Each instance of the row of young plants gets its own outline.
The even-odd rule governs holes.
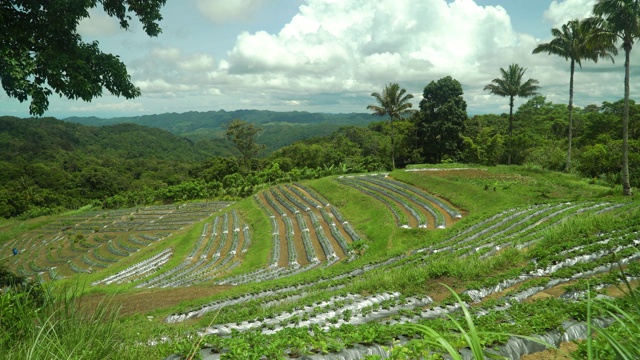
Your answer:
[[[525,291],[529,289],[544,288],[544,281],[548,281],[546,279],[544,280],[537,280],[537,284],[534,280],[530,280],[525,284],[521,285],[519,292]],[[541,325],[540,329],[547,331],[553,329],[557,329],[557,326],[549,326],[550,323],[552,325],[558,323],[557,321],[552,322],[548,321],[549,319],[542,318],[537,320],[542,324],[546,324],[543,328]],[[397,321],[404,321],[397,318],[390,317],[389,321],[391,324],[394,320]],[[278,325],[283,325],[285,328],[292,325],[290,321],[286,324],[279,323]],[[296,320],[295,315],[296,317],[296,312],[291,312],[287,314],[294,314],[287,316],[292,317]],[[352,314],[347,313],[347,317],[351,319]],[[333,320],[330,321],[335,321],[335,314],[333,317],[328,318]],[[266,330],[274,331],[270,329],[268,325]],[[300,315],[300,322],[304,321]],[[286,354],[286,350],[280,349],[285,352],[281,353]],[[443,253],[442,256],[448,256],[447,254]],[[509,294],[510,297],[514,297],[513,294]],[[259,325],[252,325],[252,327],[256,327]],[[439,253],[431,253],[436,255]],[[277,319],[277,315],[273,317]],[[261,335],[257,335],[260,336],[265,335],[264,333]],[[426,257],[425,260],[429,260]],[[413,264],[408,266],[414,266]],[[527,295],[531,297],[531,294]],[[521,297],[522,299],[527,297]],[[549,313],[546,310],[545,313]],[[553,312],[558,312],[554,310]],[[345,319],[340,319],[343,321]],[[336,320],[336,325],[338,322]],[[262,325],[259,327],[262,328]],[[501,305],[504,306],[504,304]],[[516,228],[511,228],[514,229]],[[501,230],[496,230],[499,231]],[[631,236],[633,235],[628,235]],[[518,298],[513,298],[516,299]],[[276,327],[277,329],[277,324]]]
[[[147,246],[169,236],[169,232],[146,229],[149,224],[180,224],[180,227],[192,224],[220,209],[226,207],[230,203],[203,203],[152,207],[106,211],[95,211],[83,212],[48,223],[31,231],[32,237],[41,239],[41,241],[33,242],[27,248],[25,241],[20,239],[2,244],[15,247],[21,252],[13,258],[16,269],[21,264],[33,261],[38,268],[59,266],[58,277],[71,275],[79,269],[84,272],[89,269],[93,271],[105,269],[140,250],[142,246]],[[63,264],[72,264],[67,260],[73,260],[74,268]],[[81,262],[88,267],[79,266],[77,262]],[[56,250],[52,257],[52,250]]]
[[[469,243],[463,241],[464,237],[457,235],[453,237],[457,239],[459,244],[463,244],[464,250],[456,250],[456,248],[450,245],[443,248],[432,249],[432,248],[423,249],[417,254],[423,254],[411,261],[416,262],[418,258],[422,261],[428,258],[433,259],[433,254],[453,254],[458,258],[472,255],[476,256],[479,254],[474,254],[475,250],[472,246],[468,246]],[[507,275],[501,274],[493,277],[488,277],[484,279],[482,284],[471,285],[471,289],[475,286],[492,286],[505,279],[502,277],[510,277]],[[531,236],[537,236],[542,238],[542,229],[531,231]],[[512,277],[518,275],[519,270],[512,270],[515,272]],[[587,212],[580,213],[587,217]],[[543,231],[548,231],[549,228],[545,227]],[[563,217],[562,221],[566,221],[566,217]],[[481,229],[481,227],[476,227],[476,229]],[[512,211],[507,213],[513,213]],[[484,233],[487,234],[486,230]]]
[[[285,236],[287,244],[288,262],[288,266],[295,268],[299,266],[295,244],[295,239],[294,237],[295,233],[292,221],[290,217],[282,217],[285,225]]]
[[[190,319],[197,318],[209,313],[224,309],[228,309],[240,304],[245,304],[251,301],[271,301],[290,304],[289,298],[294,297],[301,299],[308,297],[316,291],[329,298],[332,294],[326,291],[327,287],[342,288],[354,279],[371,271],[385,267],[398,261],[402,257],[393,257],[381,262],[364,264],[350,271],[330,273],[317,278],[300,280],[292,284],[285,284],[281,281],[277,282],[272,282],[265,284],[266,289],[246,293],[226,299],[217,300],[184,312],[172,314],[164,320],[169,323],[181,322]],[[262,269],[251,273],[241,275],[218,282],[218,284],[233,283],[233,279],[244,279],[255,278],[258,283],[260,275],[264,273],[267,269]],[[283,267],[272,271],[284,271]],[[240,284],[245,282],[239,280]],[[268,280],[273,279],[267,276]]]
[[[382,317],[388,320],[370,322],[356,326],[349,323],[355,316],[350,312],[346,302],[339,304],[346,308],[342,311],[328,311],[323,313],[340,315],[326,318],[329,325],[322,326],[309,320],[317,316],[324,310],[305,309],[301,312],[287,313],[268,318],[221,326],[210,329],[204,340],[208,352],[219,352],[221,358],[235,359],[240,356],[280,358],[316,354],[326,355],[333,352],[335,356],[345,355],[341,350],[350,349],[351,357],[360,350],[361,354],[364,349],[358,348],[358,344],[369,348],[375,344],[391,347],[400,345],[410,349],[405,359],[427,354],[427,346],[419,332],[407,332],[407,327],[411,328],[427,326],[445,335],[450,344],[457,348],[466,346],[462,335],[452,322],[443,317],[447,315],[457,322],[461,321],[460,305],[451,303],[451,299],[446,299],[441,305],[425,309],[419,307],[399,309],[394,315]],[[586,304],[582,303],[571,303],[564,300],[548,299],[531,303],[522,303],[513,298],[501,306],[489,305],[472,312],[473,320],[476,326],[483,347],[505,344],[509,338],[508,334],[542,334],[552,331],[564,330],[562,323],[569,319],[583,321],[587,318]],[[385,304],[381,302],[378,306],[362,307],[360,313],[366,317],[375,314],[376,309],[393,307],[396,302]],[[292,352],[291,345],[287,340],[294,331],[290,329],[301,329],[295,332],[299,338],[304,339],[299,345],[300,349]],[[241,337],[263,344],[251,349],[237,349],[238,344],[242,344]],[[323,348],[317,346],[327,335],[340,345]],[[341,303],[338,297],[333,303]],[[408,299],[404,299],[405,303],[409,303]]]
[[[174,287],[191,285],[209,281],[220,275],[224,271],[230,271],[241,263],[236,258],[244,247],[244,242],[249,240],[245,237],[248,232],[248,227],[244,227],[247,231],[241,231],[242,225],[235,209],[230,212],[225,212],[221,216],[217,216],[210,222],[205,223],[198,241],[196,241],[194,247],[182,262],[175,267],[137,285],[136,287]],[[240,242],[241,234],[243,243]],[[226,245],[230,239],[230,245]]]
[[[394,217],[396,221],[396,225],[402,228],[410,228],[410,224],[406,215],[403,211],[399,209],[396,203],[390,200],[389,200],[373,191],[370,190],[363,186],[359,186],[358,183],[350,179],[344,178],[339,181],[344,183],[357,189],[363,193],[374,198],[382,203],[390,210]]]
[[[361,181],[357,181],[352,177],[346,177],[342,178],[339,178],[339,181],[354,188],[367,195],[372,197],[381,202],[391,211],[400,227],[405,228],[410,228],[409,218],[413,219],[418,224],[418,227],[426,227],[426,219],[421,225],[421,218],[417,211],[409,204],[394,195],[383,190],[381,191],[375,187]],[[399,208],[399,205],[405,209],[405,212]]]
[[[488,234],[480,238],[476,238],[472,243],[468,243],[463,247],[460,248],[455,252],[463,256],[467,255],[470,248],[477,253],[482,250],[487,251],[480,256],[488,256],[496,251],[503,249],[521,242],[525,233],[529,237],[537,236],[542,231],[543,225],[558,219],[565,219],[571,215],[571,210],[575,215],[575,209],[584,207],[590,204],[582,204],[561,204],[553,206],[544,206],[531,208],[526,211],[519,213],[520,216],[514,219],[504,226],[496,228]],[[562,216],[564,212],[569,214],[566,216]]]
[[[405,358],[413,359],[420,355],[426,355],[424,341],[421,334],[406,334],[401,329],[408,324],[416,324],[436,329],[447,337],[449,342],[458,348],[466,346],[463,337],[453,325],[451,321],[441,318],[445,315],[452,316],[458,322],[461,315],[455,311],[460,308],[447,302],[427,310],[412,308],[401,309],[394,315],[388,316],[386,320],[369,322],[364,325],[354,326],[348,323],[354,317],[347,309],[338,316],[327,318],[328,325],[321,328],[319,324],[305,325],[309,322],[303,315],[299,317],[293,315],[275,325],[271,324],[249,326],[251,322],[239,324],[237,328],[227,333],[231,340],[241,336],[258,337],[274,343],[280,343],[282,336],[287,336],[292,328],[305,329],[300,333],[323,337],[327,335],[342,343],[342,346],[319,352],[314,350],[315,339],[303,335],[306,350],[303,354],[321,353],[325,355],[331,351],[340,352],[334,356],[344,355],[341,349],[350,348],[351,357],[358,343],[369,347],[375,344],[386,346],[401,345],[411,349]],[[550,331],[559,331],[563,333],[567,328],[562,326],[567,320],[584,321],[587,316],[583,302],[572,305],[565,300],[549,299],[532,303],[521,303],[526,297],[511,296],[509,301],[501,305],[492,307],[488,304],[474,313],[473,320],[476,324],[483,347],[505,344],[509,338],[508,334],[544,334]],[[222,337],[206,337],[205,343],[214,345],[213,350],[221,351],[221,358],[234,358],[236,341],[220,344]],[[256,348],[256,356],[273,356],[279,358],[286,355],[292,356],[287,347],[278,347],[277,351],[271,346]],[[365,336],[360,332],[369,333],[371,325],[387,334],[386,341],[379,337]],[[376,306],[372,308],[363,307],[361,312],[367,316],[373,316]],[[247,329],[257,329],[244,335],[236,330],[242,325],[247,325]],[[336,332],[345,331],[344,335],[336,337]],[[418,353],[414,352],[417,346],[422,350]],[[269,353],[262,352],[267,348],[271,348]],[[582,338],[587,334],[583,330]],[[566,338],[563,334],[559,339]],[[576,330],[569,329],[575,334]]]
[[[505,248],[509,246],[513,246],[518,249],[528,249],[532,247],[532,245],[538,242],[542,239],[541,233],[542,234],[546,231],[550,231],[554,226],[561,225],[566,219],[570,219],[578,215],[591,215],[596,216],[614,211],[614,210],[625,206],[624,204],[598,203],[594,203],[593,205],[581,207],[563,217],[557,217],[549,221],[544,222],[541,226],[535,226],[536,230],[529,233],[517,234],[517,241],[513,240],[514,234],[507,237],[506,242],[503,241],[499,246]],[[495,253],[495,250],[491,250],[481,257],[486,257]]]
[[[310,233],[305,220],[301,214],[297,212],[296,219],[301,235],[303,244],[307,258],[308,262],[313,264],[315,263],[319,263],[320,261],[318,257],[315,252],[311,238]]]
[[[377,176],[373,177],[366,177],[358,178],[358,180],[367,182],[389,190],[414,202],[427,211],[435,220],[435,227],[442,228],[446,227],[446,221],[443,214],[445,213],[454,219],[459,219],[463,217],[460,212],[442,200],[414,186],[394,180],[386,176]]]
[[[289,184],[285,184],[285,187],[296,195],[305,202],[312,208],[320,208],[324,207],[311,197],[307,196],[304,191],[304,188],[300,187],[300,185],[292,186],[294,185]]]
[[[521,244],[540,237],[541,232],[568,217],[584,214],[604,206],[606,204],[585,202],[576,204],[567,203],[535,205],[527,208],[504,211],[461,232],[451,238],[428,250],[434,252],[453,251],[452,244],[456,244],[457,250],[459,255],[467,254],[470,249],[476,252],[484,247],[491,246],[499,246],[509,242]],[[616,209],[613,207],[608,210]]]
[[[324,226],[320,223],[320,219],[316,213],[320,210],[324,210],[318,203],[305,194],[305,190],[296,186],[288,185],[271,189],[270,194],[276,199],[274,200],[266,193],[262,194],[270,207],[277,213],[282,213],[285,224],[289,224],[292,220],[288,220],[280,206],[286,208],[290,215],[295,215],[307,260],[311,263],[317,263],[319,260],[314,248],[309,226],[305,218],[302,214],[305,212],[311,221],[314,231],[315,236],[327,259],[332,263],[340,258],[327,236]],[[344,250],[349,247],[346,240],[340,233],[339,228],[329,229],[329,233],[340,247],[344,254],[350,253]],[[294,260],[292,253],[296,248],[292,247],[293,237],[293,230],[286,230],[285,238],[287,242],[289,250],[289,265],[296,266]],[[323,220],[329,224],[335,223],[323,215]],[[267,213],[273,216],[273,212],[269,210]],[[345,232],[349,233],[346,227]],[[266,208],[263,204],[261,207]]]
[[[385,177],[377,178],[381,181],[389,184],[396,187],[402,188],[416,194],[420,197],[425,199],[432,203],[436,204],[439,208],[445,211],[450,217],[455,218],[462,218],[462,214],[456,209],[442,200],[437,197],[422,190],[418,188],[396,180],[394,180],[386,176]]]
[[[395,199],[403,199],[404,203],[414,205],[419,208],[426,210],[429,215],[434,219],[434,227],[441,229],[446,228],[446,223],[441,209],[436,209],[424,198],[420,197],[417,193],[405,190],[404,188],[394,186],[390,183],[382,180],[384,178],[372,177],[359,177],[357,181],[364,183],[370,184],[372,189],[375,189],[382,193]],[[425,218],[425,222],[419,225],[419,227],[426,228],[427,223]],[[420,212],[421,218],[425,216]]]
[[[337,207],[333,206],[331,206],[330,210],[338,222],[341,223],[345,231],[349,236],[351,238],[352,244],[363,239],[357,233],[345,219],[340,211]]]
[[[108,264],[95,261],[95,260],[89,258],[88,255],[89,254],[84,254],[81,260],[82,260],[82,262],[91,267],[101,268],[103,269],[107,267],[109,265]]]
[[[253,196],[254,201],[262,211],[266,213],[269,218],[270,223],[271,227],[271,240],[272,246],[269,258],[268,268],[272,269],[276,269],[278,266],[280,255],[280,245],[279,238],[280,232],[278,223],[274,214],[259,198],[257,194]]]
[[[172,256],[173,252],[172,249],[168,248],[142,261],[132,265],[117,273],[98,281],[91,283],[94,286],[101,284],[121,283],[133,280],[141,277],[149,273],[158,269],[168,262]]]

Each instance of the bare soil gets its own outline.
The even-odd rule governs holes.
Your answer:
[[[569,360],[573,359],[570,355],[573,351],[577,350],[578,344],[571,342],[565,342],[561,343],[558,349],[552,349],[527,355],[522,356],[520,360]]]
[[[205,298],[228,290],[233,286],[216,286],[209,285],[205,286],[195,286],[166,289],[147,289],[130,293],[123,293],[114,295],[96,294],[90,294],[82,297],[82,306],[93,310],[102,301],[107,301],[111,306],[120,307],[119,316],[126,316],[136,314],[144,314],[152,312],[158,309],[163,309],[175,306],[182,302]]]

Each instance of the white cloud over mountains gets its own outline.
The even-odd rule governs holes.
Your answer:
[[[423,88],[430,82],[450,75],[462,84],[470,112],[500,112],[508,110],[507,101],[483,91],[484,86],[499,75],[499,68],[517,63],[528,69],[526,75],[540,80],[541,91],[550,101],[566,103],[568,95],[569,67],[565,59],[544,54],[533,55],[532,51],[541,40],[514,29],[513,19],[502,6],[480,6],[473,0],[305,0],[293,17],[274,31],[261,30],[236,32],[234,44],[225,50],[215,49],[207,40],[206,31],[200,31],[199,47],[187,49],[180,44],[164,41],[163,36],[147,41],[127,63],[132,78],[144,93],[139,101],[150,99],[149,106],[157,105],[161,99],[179,101],[182,109],[229,109],[246,108],[340,112],[366,112],[366,105],[372,103],[371,92],[381,91],[386,83],[397,82],[420,100]],[[582,106],[622,97],[622,60],[617,60],[615,66],[603,61],[597,65],[584,63],[584,70],[576,74],[576,104]],[[211,21],[224,23],[259,15],[270,6],[276,6],[277,2],[268,0],[192,0],[189,4]],[[595,0],[548,0],[549,7],[532,16],[539,16],[542,26],[559,27],[569,19],[589,15]],[[97,15],[94,28],[107,32],[110,25],[101,23]],[[209,31],[218,31],[221,24]],[[172,106],[166,100],[162,106]]]
[[[373,91],[378,91],[388,82],[398,82],[409,91],[419,94],[429,82],[451,74],[475,95],[498,73],[498,69],[516,61],[527,67],[531,52],[536,43],[532,36],[515,32],[508,14],[502,7],[478,6],[473,0],[425,0],[418,2],[410,0],[350,1],[322,0],[309,0],[290,21],[277,33],[258,31],[253,33],[243,32],[218,68],[209,72],[204,85],[202,76],[196,80],[204,86],[221,89],[223,95],[244,92],[246,97],[255,92],[262,102],[273,93],[273,100],[314,106],[314,98],[305,95],[309,93],[335,94],[354,93],[362,112],[367,104],[361,102]],[[176,91],[192,89],[183,80],[189,79],[187,64],[195,58],[163,56],[156,52],[154,71],[147,71],[158,75],[158,61],[172,62],[165,83],[174,84]],[[141,86],[158,89],[163,86],[152,86],[158,79],[138,80]],[[200,62],[205,66],[192,69],[200,72],[214,63]],[[140,74],[136,69],[136,79],[141,79]]]

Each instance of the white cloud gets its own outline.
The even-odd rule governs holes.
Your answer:
[[[215,69],[215,62],[212,56],[202,53],[198,53],[183,55],[180,49],[173,47],[157,47],[150,50],[145,57],[132,62],[128,67],[133,78],[135,85],[139,87],[144,95],[153,96],[175,97],[178,93],[195,93],[199,94],[216,93],[220,90],[211,90],[207,75]]]
[[[264,0],[197,0],[196,5],[199,11],[206,17],[216,23],[220,23],[229,22],[237,20],[245,20],[251,17],[251,14],[257,10],[264,2]]]
[[[111,36],[117,34],[120,30],[120,26],[117,19],[111,17],[103,11],[94,8],[89,10],[89,17],[81,20],[78,25],[77,29],[79,34],[86,37]]]
[[[114,103],[96,102],[90,104],[79,106],[71,106],[69,111],[76,112],[81,112],[104,111],[140,111],[144,110],[144,106],[142,103],[128,100],[118,102]]]
[[[156,47],[145,56],[127,65],[135,81],[148,98],[184,98],[204,106],[224,108],[292,109],[314,111],[364,112],[372,91],[380,91],[388,82],[397,82],[410,92],[420,94],[427,83],[450,75],[463,85],[470,112],[500,112],[508,108],[506,99],[487,94],[482,88],[499,75],[499,68],[515,63],[527,68],[526,76],[539,79],[542,92],[550,101],[566,103],[569,76],[568,63],[558,57],[531,53],[537,42],[531,35],[517,32],[508,13],[501,6],[479,6],[472,0],[387,0],[367,1],[307,0],[293,17],[277,31],[241,32],[224,59],[215,59],[205,51],[187,54],[176,47]],[[601,85],[612,82],[617,84],[618,71],[589,72],[595,65],[585,63],[585,72],[576,74],[576,104],[600,102],[617,93],[617,88]],[[549,20],[559,21],[587,8],[590,0],[553,0],[545,13]],[[527,100],[519,99],[517,105]]]
[[[204,71],[212,69],[214,66],[214,60],[211,56],[203,54],[194,54],[182,60],[177,65],[182,69],[189,71]]]
[[[173,47],[169,47],[171,48],[154,48],[151,53],[151,55],[156,57],[159,59],[167,61],[175,61],[179,59],[181,55],[180,53],[180,49]]]
[[[498,69],[514,62],[527,66],[531,59],[531,51],[536,44],[532,36],[517,33],[512,27],[510,17],[502,7],[478,6],[473,0],[426,0],[418,2],[407,0],[353,1],[309,0],[306,5],[300,7],[297,15],[277,33],[258,32],[241,34],[216,73],[210,77],[213,82],[223,79],[228,82],[250,84],[254,88],[265,88],[271,91],[315,92],[328,93],[354,92],[367,95],[390,82],[398,82],[410,91],[419,91],[431,81],[450,75],[477,93],[481,93],[484,85],[499,74]]]
[[[561,26],[570,20],[575,19],[582,19],[591,16],[593,7],[596,1],[594,0],[553,0],[548,9],[544,14],[545,18],[551,23],[552,27],[556,28]]]

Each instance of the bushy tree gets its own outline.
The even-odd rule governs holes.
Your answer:
[[[468,118],[466,110],[467,104],[463,97],[463,92],[461,84],[450,76],[433,81],[424,88],[423,97],[420,103],[420,119],[418,125],[418,136],[422,146],[422,154],[427,162],[438,163],[446,156],[453,158],[457,158],[462,149],[463,143],[462,133],[464,132],[465,122]]]
[[[252,124],[235,118],[227,127],[226,138],[233,143],[240,154],[240,162],[244,171],[247,172],[251,171],[251,160],[255,157],[265,148],[265,146],[256,142],[256,141],[261,129],[256,127]]]
[[[118,19],[122,28],[128,29],[132,14],[140,20],[146,33],[150,36],[157,36],[161,31],[158,23],[162,18],[160,10],[167,0],[151,0],[147,1],[123,0],[56,1],[44,0],[4,0],[0,4],[0,80],[4,89],[8,95],[22,102],[31,99],[29,110],[32,115],[42,115],[48,108],[48,97],[54,93],[67,98],[89,101],[102,95],[103,88],[115,95],[133,98],[140,95],[140,90],[133,85],[124,64],[116,55],[104,53],[99,49],[97,41],[86,44],[76,30],[80,20],[89,17],[89,10],[100,5],[107,14]]]

